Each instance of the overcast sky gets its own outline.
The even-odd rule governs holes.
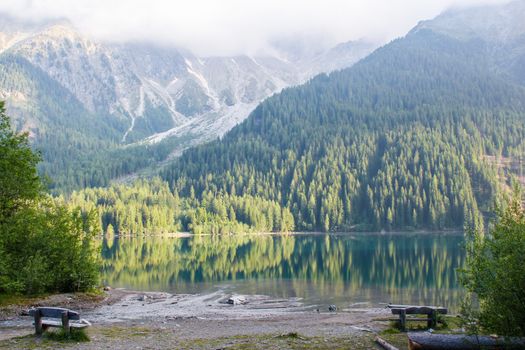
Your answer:
[[[13,16],[35,20],[64,17],[72,21],[78,29],[95,38],[115,41],[130,40],[152,40],[160,43],[177,45],[191,50],[200,55],[227,55],[243,53],[255,53],[268,47],[273,41],[298,37],[327,45],[362,38],[383,42],[403,35],[421,20],[434,17],[449,7],[460,7],[507,1],[503,0],[184,0],[0,0],[0,10]]]

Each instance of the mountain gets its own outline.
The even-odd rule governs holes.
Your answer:
[[[480,224],[489,211],[496,194],[502,189],[498,161],[521,159],[525,150],[525,88],[521,73],[523,68],[525,1],[516,1],[503,5],[451,10],[430,21],[422,22],[403,38],[398,39],[379,49],[350,68],[314,78],[302,86],[287,89],[263,101],[247,119],[219,140],[188,150],[161,174],[179,196],[200,198],[208,204],[211,198],[249,197],[272,201],[291,211],[297,230],[463,229],[464,225]],[[218,214],[211,205],[211,214]]]
[[[181,48],[167,47],[142,42],[112,43],[94,41],[79,32],[66,20],[36,23],[24,22],[5,16],[0,16],[0,65],[4,73],[0,88],[0,97],[7,100],[8,111],[15,119],[15,123],[19,128],[30,131],[38,148],[42,149],[44,157],[43,169],[58,181],[58,186],[70,187],[102,185],[111,179],[157,163],[151,161],[151,157],[160,159],[179,154],[185,148],[217,138],[243,120],[262,100],[285,87],[302,83],[317,73],[349,66],[370,52],[375,46],[364,41],[343,44],[336,48],[302,55],[294,60],[288,60],[290,48],[285,46],[273,50],[273,55],[223,57],[198,57]],[[127,165],[117,162],[119,168],[103,169],[96,163],[109,163],[115,157],[135,164]],[[63,151],[76,142],[81,142],[84,147],[75,154]],[[70,163],[67,177],[63,170],[64,163]],[[51,109],[42,105],[43,101],[54,105]],[[80,179],[70,180],[75,173],[80,173]],[[19,78],[30,83],[24,85],[18,84]],[[88,164],[94,157],[99,160],[93,164]],[[61,97],[66,95],[67,106]],[[44,133],[50,137],[46,138],[39,137]],[[59,144],[53,137],[61,139]]]
[[[464,41],[480,40],[486,46],[484,59],[488,62],[497,73],[505,74],[506,78],[525,85],[525,22],[521,16],[525,11],[525,1],[514,1],[502,6],[487,6],[479,7],[465,11],[448,11],[432,21],[423,21],[415,30],[426,29]]]

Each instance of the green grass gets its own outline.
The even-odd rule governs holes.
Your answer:
[[[396,327],[391,327],[389,328],[384,330],[379,334],[384,335],[395,334],[399,334],[402,332]]]
[[[33,296],[29,296],[17,294],[0,294],[0,307],[5,307],[13,305],[27,305],[46,296],[46,295]]]
[[[84,330],[73,330],[69,336],[62,329],[57,331],[46,331],[41,337],[37,336],[33,333],[0,341],[0,349],[7,349],[11,350],[16,349],[21,349],[25,350],[32,349],[53,349],[64,346],[73,346],[81,342],[88,342],[91,340]],[[100,345],[100,349],[105,346]],[[62,344],[64,345],[57,345]]]
[[[68,335],[62,328],[57,331],[48,331],[43,334],[43,338],[50,340],[62,342],[86,342],[91,341],[89,337],[83,329],[71,329],[71,331]]]
[[[432,328],[434,332],[445,333],[450,333],[450,331],[461,328],[461,318],[457,316],[449,316],[440,315],[438,318],[438,322],[436,326]],[[421,331],[428,330],[427,321],[407,321],[406,324],[406,331]],[[391,332],[388,334],[394,334],[400,332],[400,325],[398,321],[390,321],[390,327],[386,330],[381,333],[381,334],[385,334],[384,332]]]
[[[14,305],[26,305],[33,304],[38,301],[50,296],[54,294],[61,294],[59,293],[51,293],[31,295],[17,294],[8,294],[0,293],[0,307],[4,307]],[[102,287],[91,289],[85,292],[80,292],[72,293],[82,298],[89,299],[96,299],[101,297],[105,295],[104,291]]]
[[[296,332],[291,332],[279,335],[272,334],[245,336],[238,336],[210,339],[195,339],[188,342],[181,342],[180,348],[206,349],[215,348],[226,348],[230,350],[261,349],[267,350],[290,349],[304,350],[309,349],[325,350],[350,349],[370,349],[375,347],[372,335],[364,335],[332,338],[303,336]]]
[[[260,349],[268,350],[291,349],[304,350],[309,349],[319,350],[356,349],[375,349],[374,335],[370,333],[344,335],[340,336],[307,336],[296,332],[230,336],[226,337],[187,339],[182,338],[172,329],[162,329],[138,326],[122,326],[112,325],[101,327],[93,327],[89,329],[90,340],[89,348],[112,348],[126,346],[131,348],[140,347],[151,347],[181,349],[226,349],[231,350]],[[54,349],[59,347],[70,348],[75,348],[77,343],[84,340],[74,337],[66,338],[60,332],[56,334],[49,334],[43,337],[37,337],[33,334],[26,336],[0,341],[0,349]],[[396,336],[402,336],[406,338],[406,334],[397,334]]]

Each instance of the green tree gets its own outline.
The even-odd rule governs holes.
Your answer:
[[[37,173],[36,166],[40,160],[40,156],[31,150],[28,140],[28,133],[16,134],[11,128],[10,120],[6,113],[4,102],[0,100],[0,224],[6,220],[6,219],[29,201],[34,200],[41,194],[42,189],[42,185]]]
[[[43,186],[37,174],[36,165],[40,157],[30,149],[27,134],[18,134],[12,131],[10,121],[5,112],[4,104],[0,101],[0,292],[14,293],[19,292],[30,294],[48,292],[87,290],[95,285],[98,279],[98,271],[97,256],[93,242],[93,235],[101,231],[94,211],[83,213],[78,210],[69,209],[61,199],[54,199],[43,193]]]
[[[487,234],[477,231],[471,231],[467,252],[466,268],[462,272],[461,281],[474,298],[469,298],[464,313],[469,319],[474,318],[482,330],[502,335],[525,336],[525,211],[523,210],[520,192],[516,189],[512,197],[506,201],[504,208],[497,208],[497,220]],[[474,309],[471,300],[479,301],[479,309]]]

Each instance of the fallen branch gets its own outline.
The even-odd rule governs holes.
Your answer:
[[[389,343],[383,339],[378,336],[375,339],[376,342],[385,349],[388,350],[398,350],[397,348],[393,346]]]

